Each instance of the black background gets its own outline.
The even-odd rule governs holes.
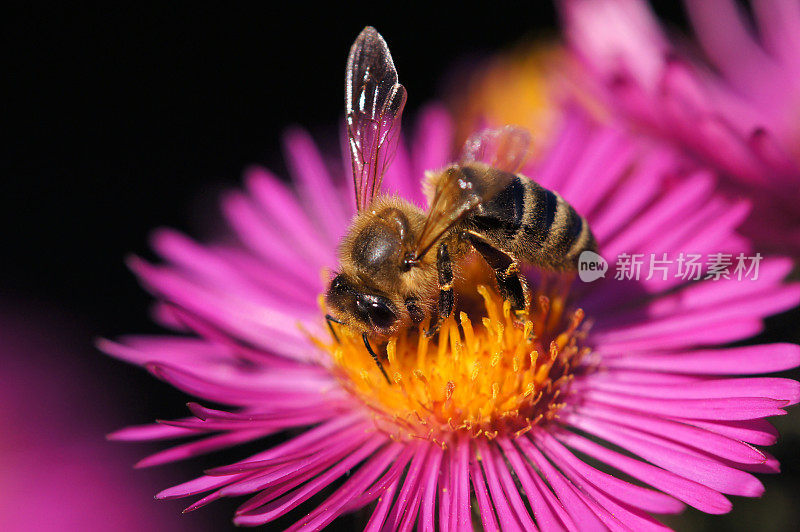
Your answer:
[[[149,299],[122,263],[129,251],[147,255],[147,234],[157,226],[172,226],[203,237],[216,223],[215,197],[220,190],[237,185],[242,168],[256,162],[281,171],[280,136],[287,125],[300,124],[316,132],[328,132],[342,114],[344,64],[350,44],[364,25],[375,25],[390,44],[400,76],[409,93],[408,115],[441,93],[443,75],[455,66],[522,41],[556,35],[555,13],[549,3],[487,4],[482,7],[435,6],[429,3],[319,9],[310,3],[293,8],[231,3],[225,7],[183,3],[145,6],[131,1],[80,6],[40,5],[7,15],[4,24],[5,49],[10,52],[6,78],[12,93],[3,105],[10,118],[3,147],[0,210],[2,221],[0,292],[4,301],[19,302],[57,314],[80,329],[86,345],[75,347],[94,369],[85,396],[87,409],[96,401],[112,402],[118,409],[119,426],[183,414],[186,397],[140,371],[102,356],[89,346],[93,337],[159,330],[148,319]],[[226,528],[234,503],[223,502],[190,517],[179,517],[180,502],[175,505],[175,519],[211,519],[216,528]],[[685,27],[683,13],[670,2],[657,9],[674,27]],[[176,482],[187,479],[203,465],[174,466]],[[227,461],[220,455],[207,462],[218,465]]]

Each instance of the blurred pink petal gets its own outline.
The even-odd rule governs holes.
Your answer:
[[[800,107],[800,5],[792,0],[756,0],[751,2],[753,17],[746,14],[743,6],[732,0],[684,0],[700,51],[693,55],[684,44],[670,41],[645,0],[560,0],[565,35],[570,46],[586,68],[582,84],[596,88],[595,93],[623,121],[683,148],[700,162],[722,171],[724,191],[734,197],[748,196],[754,204],[743,230],[762,249],[800,256],[800,220],[796,206],[800,193],[800,129],[797,118]]]
[[[2,364],[2,384],[0,388],[0,496],[0,530],[11,532],[103,531],[180,530],[212,530],[208,520],[181,520],[174,508],[153,506],[152,495],[168,478],[163,473],[149,476],[132,472],[130,464],[137,453],[132,449],[123,449],[104,440],[104,435],[119,414],[109,407],[110,399],[121,399],[106,379],[99,379],[94,357],[87,347],[88,334],[80,320],[40,304],[36,306],[5,300],[0,303],[0,360]],[[148,426],[126,429],[113,436],[120,440],[148,440],[181,437],[186,430]]]

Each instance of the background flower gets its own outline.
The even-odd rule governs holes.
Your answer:
[[[153,504],[152,493],[166,478],[165,474],[153,475],[131,474],[130,463],[135,451],[122,449],[104,440],[103,436],[112,424],[120,406],[109,403],[108,398],[121,399],[120,395],[95,378],[92,363],[98,360],[86,343],[85,323],[51,309],[46,312],[29,304],[5,299],[0,304],[0,359],[2,363],[2,385],[0,389],[0,514],[0,529],[10,532],[82,530],[87,531],[161,529],[165,523],[173,522],[171,530],[212,530],[211,521],[198,519],[179,522],[171,518],[174,509]]]
[[[800,193],[800,80],[800,6],[792,0],[752,1],[752,19],[732,0],[687,0],[686,6],[699,47],[669,39],[644,0],[560,1],[564,18],[564,31],[570,45],[584,63],[593,79],[584,78],[585,84],[595,84],[596,94],[614,110],[644,130],[673,142],[705,163],[721,170],[732,194],[750,197],[755,207],[743,230],[761,247],[800,255],[800,223],[795,206]]]
[[[533,133],[537,150],[545,149],[539,144],[551,140],[560,125],[560,93],[564,92],[557,74],[559,67],[568,57],[562,47],[553,42],[542,41],[533,44],[525,42],[506,52],[499,53],[458,67],[446,77],[448,81],[448,106],[454,117],[456,128],[454,135],[457,143],[462,143],[476,131],[484,127],[500,127],[511,124],[522,124]]]
[[[350,476],[322,503],[315,503],[296,526],[319,527],[380,497],[370,523],[413,523],[418,516],[427,527],[436,521],[460,529],[470,520],[469,489],[474,490],[485,527],[498,521],[528,528],[534,515],[539,525],[657,527],[646,512],[675,513],[687,504],[708,513],[726,513],[732,506],[722,494],[760,496],[764,486],[748,472],[777,472],[776,459],[750,445],[772,445],[777,434],[763,419],[800,400],[800,387],[792,380],[776,378],[728,379],[732,376],[785,370],[800,365],[800,348],[787,344],[724,348],[714,347],[758,334],[764,317],[797,305],[800,287],[781,283],[792,264],[777,258],[764,263],[758,280],[684,283],[674,279],[622,283],[612,279],[574,287],[576,299],[593,325],[584,342],[592,351],[581,360],[572,328],[566,330],[549,377],[562,394],[548,399],[559,417],[513,434],[499,430],[495,436],[468,437],[464,431],[440,435],[446,442],[407,440],[391,440],[382,421],[377,433],[362,395],[346,393],[328,369],[332,363],[294,323],[320,339],[325,333],[316,298],[325,288],[319,269],[336,266],[333,252],[351,211],[347,180],[333,177],[308,136],[297,129],[287,136],[287,156],[299,197],[265,169],[251,169],[246,178],[248,194],[233,192],[222,201],[225,215],[241,244],[221,243],[203,246],[167,229],[155,233],[154,246],[168,263],[159,267],[134,258],[130,263],[145,285],[162,300],[156,315],[162,324],[193,335],[166,337],[128,337],[100,345],[109,354],[145,366],[156,376],[199,398],[235,407],[232,413],[190,404],[193,417],[121,430],[113,439],[141,440],[201,437],[142,459],[140,467],[180,460],[306,426],[317,425],[284,443],[160,493],[159,497],[201,496],[190,510],[226,496],[252,496],[239,509],[235,522],[248,525],[262,524],[288,513],[350,470]],[[642,150],[619,130],[595,125],[580,112],[572,110],[550,152],[525,170],[542,184],[556,189],[588,218],[607,257],[622,252],[749,252],[749,243],[734,232],[748,208],[715,195],[711,174],[685,169],[669,149]],[[409,148],[402,147],[385,180],[388,189],[420,202],[417,180],[423,169],[440,167],[450,159],[450,120],[433,108],[422,116]],[[654,487],[656,491],[641,488],[588,466],[567,449],[583,453]],[[507,469],[514,471],[534,512],[531,517]],[[391,418],[393,410],[379,399],[377,417]],[[381,381],[377,368],[370,363],[360,369]],[[652,464],[613,451],[616,444]],[[390,357],[386,372],[393,376],[397,367]]]

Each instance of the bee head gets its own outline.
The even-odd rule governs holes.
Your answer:
[[[346,274],[340,273],[333,278],[326,294],[326,302],[328,307],[334,315],[350,325],[355,327],[363,332],[372,332],[381,335],[391,335],[398,321],[398,311],[390,299],[382,295],[365,292],[351,279]]]
[[[340,273],[333,278],[326,293],[326,304],[332,315],[361,332],[382,336],[388,336],[394,333],[411,318],[406,302],[411,296],[412,290],[420,284],[414,276],[420,270],[411,271],[406,263],[414,244],[414,227],[421,223],[422,214],[416,212],[412,206],[393,198],[381,200],[372,210],[359,212],[339,248]]]

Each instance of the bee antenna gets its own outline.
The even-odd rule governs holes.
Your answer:
[[[378,366],[381,372],[390,386],[392,384],[378,356],[371,347],[367,334],[363,332],[362,337],[363,341],[367,350],[375,362]]]

